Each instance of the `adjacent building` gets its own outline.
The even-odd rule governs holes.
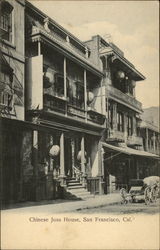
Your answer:
[[[123,52],[112,42],[106,42],[101,36],[94,36],[93,38],[85,43],[91,50],[91,56],[90,58],[104,73],[102,86],[105,86],[106,106],[106,110],[107,126],[102,138],[103,152],[103,163],[102,165],[104,181],[104,193],[114,192],[123,187],[128,189],[130,179],[143,178],[151,174],[158,174],[157,157],[158,159],[158,143],[157,139],[158,133],[158,129],[154,134],[156,137],[154,146],[157,150],[154,151],[148,150],[149,148],[144,147],[144,141],[145,139],[141,125],[142,119],[141,120],[142,109],[142,105],[136,98],[135,88],[139,81],[142,81],[146,78],[137,70],[133,64],[126,59]],[[153,171],[154,165],[156,165],[156,170]],[[148,168],[150,171],[146,172]]]
[[[13,202],[18,201],[20,181],[20,171],[21,167],[20,162],[21,155],[20,151],[21,145],[21,129],[17,126],[24,121],[25,106],[24,101],[24,79],[25,57],[25,53],[24,49],[25,45],[24,28],[24,23],[25,1],[16,1],[12,0],[6,1],[1,0],[0,5],[1,18],[0,21],[0,118],[0,133],[1,163],[1,186],[2,202],[10,201]]]
[[[158,139],[153,140],[154,152],[148,152],[148,144],[151,129],[146,129],[141,122],[142,104],[135,98],[135,89],[137,82],[146,79],[125,57],[123,53],[115,44],[106,42],[101,36],[94,36],[90,41],[82,42],[53,20],[27,1],[11,0],[2,0],[1,5],[1,67],[0,98],[2,174],[2,200],[4,204],[30,200],[44,200],[60,198],[83,198],[90,194],[101,194],[116,191],[123,187],[128,188],[130,178],[143,178],[152,172],[141,171],[140,163],[146,161],[151,170],[154,162],[155,169],[152,173],[157,174],[157,167]],[[158,138],[158,131],[152,129],[153,137]]]

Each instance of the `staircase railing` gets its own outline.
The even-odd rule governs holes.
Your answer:
[[[81,182],[82,180],[82,173],[77,167],[73,166],[73,175],[76,179],[77,180]]]

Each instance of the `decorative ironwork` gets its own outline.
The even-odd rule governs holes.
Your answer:
[[[47,94],[44,94],[44,108],[45,108],[61,112],[65,113],[63,112],[65,112],[65,108],[66,104],[64,103],[66,103],[66,99],[62,99],[62,98]]]

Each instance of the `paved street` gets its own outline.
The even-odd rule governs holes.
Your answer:
[[[142,214],[155,214],[160,212],[160,201],[157,201],[156,203],[148,205],[146,205],[143,203],[136,203],[126,204],[126,205],[118,203],[116,204],[109,204],[98,208],[94,208],[84,209],[77,212],[81,213],[85,213],[89,214],[98,213],[104,213],[106,214],[110,213],[119,215],[122,214]]]

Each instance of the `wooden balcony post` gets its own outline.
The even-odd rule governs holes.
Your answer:
[[[84,70],[84,102],[85,116],[86,121],[87,119],[87,111],[86,113],[87,109],[87,81],[86,70]]]
[[[116,132],[117,130],[117,103],[114,103],[113,106],[113,128]]]
[[[135,157],[136,167],[136,178],[139,179],[140,178],[139,171],[139,163],[137,159]]]
[[[64,156],[64,133],[62,132],[60,136],[60,173],[61,185],[64,186],[65,186],[65,171]]]
[[[50,168],[49,166],[50,171],[53,171],[53,159],[50,155],[49,161],[51,162],[49,162]],[[50,148],[53,144],[53,137],[54,136],[50,135],[50,139],[49,144],[50,142]]]
[[[145,146],[147,152],[148,150],[148,128],[146,128],[146,135]]]
[[[97,176],[99,179],[99,194],[104,194],[104,180],[103,182],[104,174],[104,150],[100,141],[98,144],[98,167],[97,165],[98,169],[98,176]]]
[[[67,98],[67,92],[66,79],[66,58],[64,57],[63,69],[64,77],[64,97]]]
[[[38,201],[38,132],[39,131],[35,130],[33,132],[33,139],[32,144],[33,142],[32,152],[34,173],[34,178],[35,188],[33,191],[33,193],[35,189],[35,191],[34,196],[36,201],[37,199]]]
[[[84,187],[86,184],[86,171],[85,166],[86,168],[85,163],[85,147],[84,140],[84,136],[82,136],[81,141],[81,165],[82,179],[82,183]]]
[[[156,139],[155,132],[153,132],[153,149],[155,154],[156,152],[156,144],[155,146],[156,142]]]
[[[41,55],[41,43],[42,42],[38,41],[38,56]]]

